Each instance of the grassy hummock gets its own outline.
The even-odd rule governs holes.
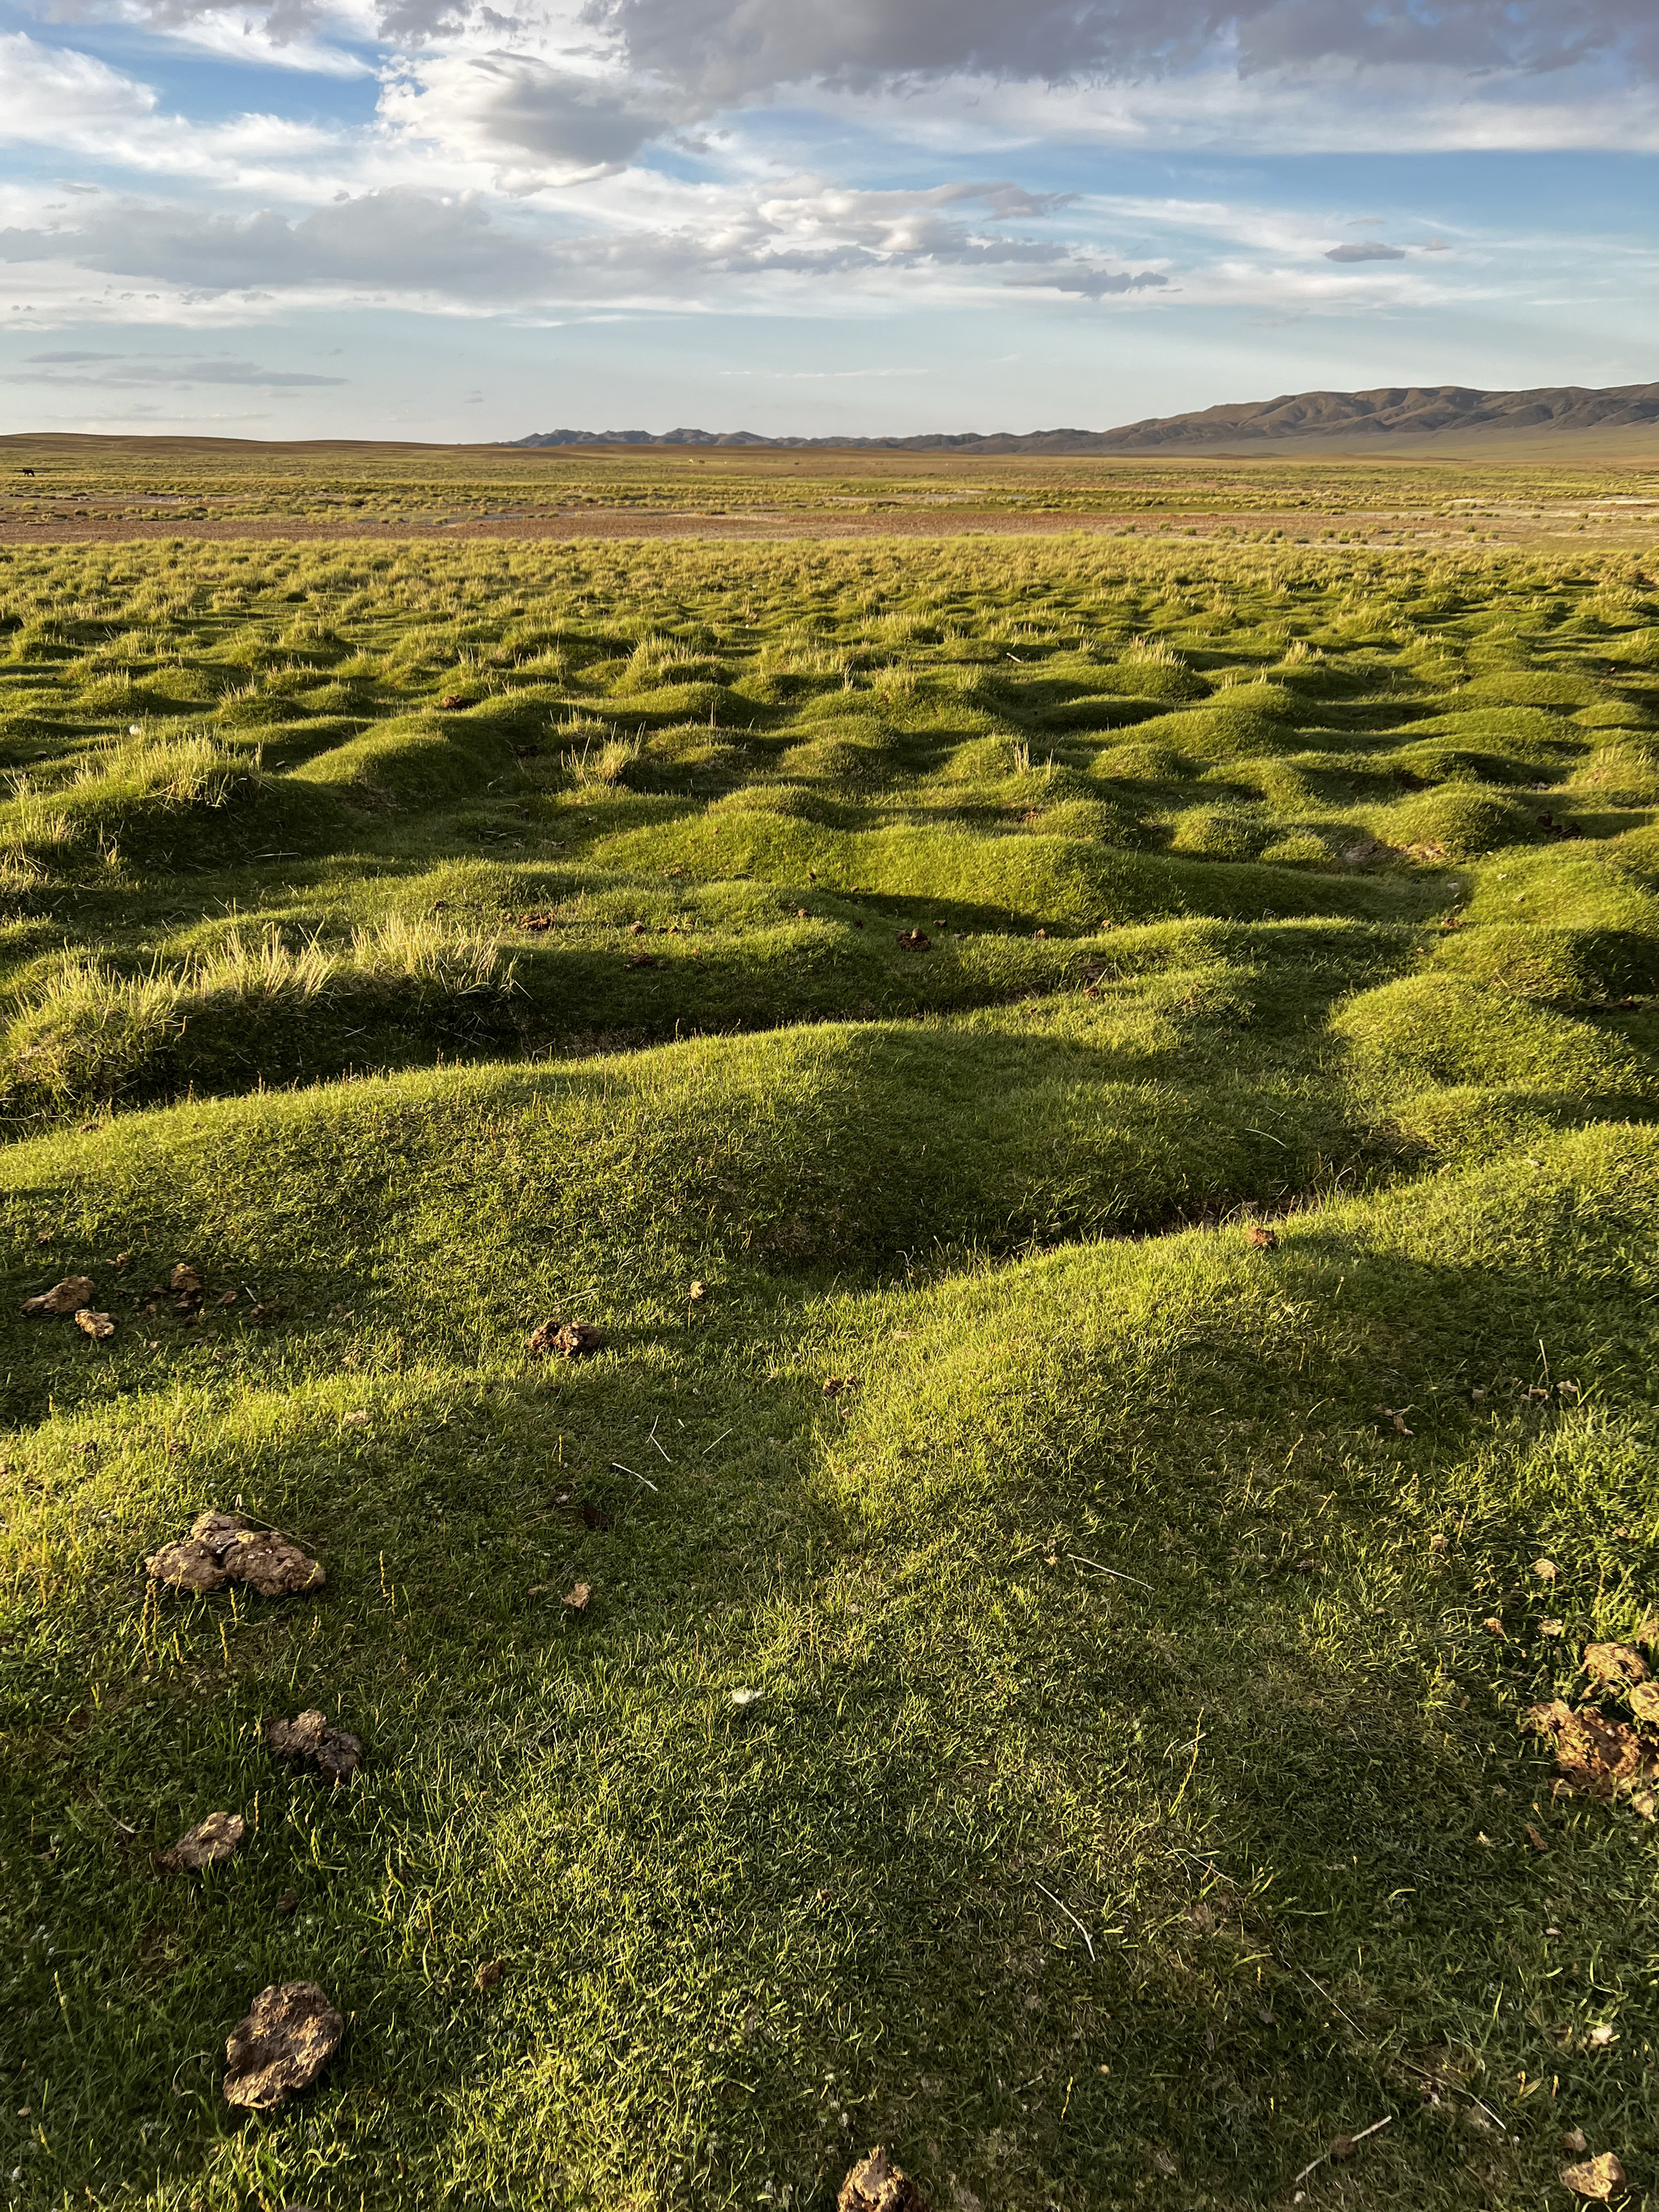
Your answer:
[[[1659,1237],[1659,592],[1637,558],[1165,547],[1059,538],[933,544],[133,545],[0,555],[0,1211],[6,1255],[0,2171],[27,2208],[829,2206],[853,2155],[882,2141],[945,2212],[1316,2204],[1529,2207],[1553,2200],[1574,2130],[1651,2191],[1655,1826],[1632,1804],[1560,1793],[1528,1708],[1584,1694],[1584,1648],[1659,1636],[1653,1374]],[[224,2102],[224,2040],[263,1987],[316,1982],[347,2023],[319,2086],[270,2116]],[[288,1531],[328,1579],[296,1596],[160,1589],[143,1565],[210,1507]],[[314,1708],[366,1747],[356,1778],[332,1791],[270,1757],[263,1727]],[[167,1874],[155,1857],[215,1810],[246,1822],[222,1863]],[[79,1275],[114,1334],[17,1310]],[[601,1333],[586,1357],[546,1356],[551,1322]]]

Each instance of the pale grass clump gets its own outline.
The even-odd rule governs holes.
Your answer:
[[[580,750],[573,744],[561,755],[561,763],[575,788],[609,787],[621,782],[629,767],[641,757],[644,741],[638,733],[630,738],[608,734],[608,725],[593,724],[584,733]]]
[[[172,807],[219,807],[260,773],[259,755],[232,751],[210,735],[199,733],[158,738],[147,737],[114,740],[88,753],[77,766],[68,788],[79,793],[108,793],[112,798],[151,799]]]
[[[158,974],[138,977],[118,977],[100,962],[66,951],[47,974],[34,1000],[13,1018],[0,1045],[0,1092],[15,1107],[32,1103],[57,1106],[76,1100],[114,1097],[184,1029],[185,1016],[174,981]]]
[[[140,975],[121,975],[100,960],[70,951],[50,965],[0,1042],[0,1093],[21,1105],[115,1097],[204,1016],[267,1015],[414,986],[451,998],[514,989],[514,967],[495,939],[477,933],[446,930],[436,918],[392,915],[331,946],[316,934],[291,944],[279,928],[269,927],[256,937],[237,930],[216,948],[169,969],[157,966]]]
[[[1164,639],[1142,635],[1133,638],[1121,656],[1123,662],[1177,669],[1184,668],[1187,665],[1183,657],[1176,647]]]
[[[194,957],[177,971],[173,980],[184,998],[203,1006],[233,999],[252,1002],[285,1000],[303,1003],[386,983],[423,982],[452,993],[512,986],[512,963],[504,963],[497,941],[479,933],[446,930],[435,917],[412,917],[393,914],[367,927],[359,927],[345,943],[331,945],[317,934],[291,945],[280,928],[268,928],[254,939],[238,930],[211,952]]]
[[[895,703],[912,698],[917,690],[918,673],[912,666],[896,665],[881,669],[875,673],[872,680],[872,688],[878,700],[884,699]]]
[[[0,863],[33,873],[39,863],[65,862],[81,841],[80,826],[52,797],[20,779],[10,803],[0,810]]]

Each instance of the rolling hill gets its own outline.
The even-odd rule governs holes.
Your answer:
[[[1323,440],[1440,441],[1452,436],[1525,437],[1626,431],[1659,423],[1659,382],[1603,388],[1554,386],[1511,392],[1487,392],[1455,386],[1386,386],[1360,392],[1311,392],[1143,420],[1107,431],[1062,428],[1024,434],[929,434],[882,437],[766,437],[751,432],[715,433],[682,428],[665,432],[551,430],[507,442],[526,447],[599,445],[666,446],[764,446],[929,452],[1135,454],[1281,447]]]

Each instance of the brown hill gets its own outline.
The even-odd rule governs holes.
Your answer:
[[[1382,388],[1360,392],[1316,392],[1146,420],[1092,437],[1087,450],[1127,453],[1329,438],[1437,437],[1446,433],[1566,433],[1619,428],[1659,422],[1659,382],[1608,388],[1547,387],[1516,392],[1484,392],[1455,386]]]
[[[556,430],[512,441],[526,447],[588,445],[815,447],[921,452],[1133,454],[1276,448],[1318,441],[1444,441],[1453,437],[1535,439],[1589,432],[1608,434],[1659,423],[1659,382],[1607,388],[1557,386],[1513,392],[1486,392],[1456,386],[1383,387],[1362,392],[1316,392],[1222,405],[1097,432],[1070,428],[1022,434],[927,434],[885,437],[765,437],[749,432],[715,434],[686,428],[665,433]]]

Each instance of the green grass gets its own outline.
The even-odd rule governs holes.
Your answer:
[[[1625,505],[1651,496],[1656,471],[1642,447],[1559,462],[1548,454],[1437,457],[1431,465],[1348,455],[1323,459],[963,454],[878,452],[563,448],[15,434],[0,439],[0,521],[29,527],[219,529],[290,520],[394,544],[400,529],[574,523],[623,516],[693,515],[710,523],[836,529],[887,522],[952,529],[1012,516],[1105,519],[1127,533],[1212,528],[1224,537],[1257,543],[1426,532],[1449,543],[1498,529],[1565,534],[1631,523]],[[927,623],[900,609],[900,622]]]
[[[24,2208],[829,2207],[853,2154],[885,2141],[944,2212],[1278,2203],[1335,2136],[1389,2125],[1302,2182],[1310,2204],[1558,2207],[1569,2130],[1624,2159],[1636,2203],[1656,2196],[1655,1831],[1629,1810],[1557,1796],[1522,1710],[1572,1688],[1584,1644],[1632,1636],[1659,1601],[1653,1316],[1658,1291],[1659,599],[1638,561],[1132,549],[1084,539],[928,546],[210,546],[5,555],[0,568],[0,1112],[7,1297],[0,1652],[0,2174]],[[263,1985],[319,1980],[349,2022],[323,2084],[281,2115],[238,2118],[218,2094],[224,2037]],[[157,1595],[141,1563],[208,1505],[280,1524],[327,1564],[317,1597]],[[367,1742],[363,1771],[332,1797],[269,1760],[260,1725],[314,1705]],[[198,1879],[160,1875],[151,1856],[211,1809],[248,1820],[238,1855]],[[82,1272],[118,1325],[106,1343],[17,1306]],[[540,1361],[525,1339],[549,1317],[604,1330],[592,1359]],[[207,1278],[199,1311],[161,1289],[179,1260]]]

